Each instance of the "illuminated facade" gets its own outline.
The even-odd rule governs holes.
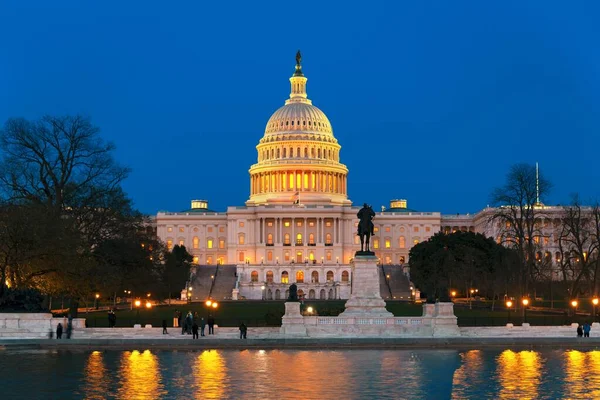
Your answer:
[[[356,233],[358,221],[356,215],[360,207],[353,206],[347,195],[347,167],[340,162],[340,146],[333,134],[332,126],[325,114],[308,99],[306,89],[307,78],[303,74],[301,66],[299,62],[291,79],[290,98],[268,120],[263,137],[256,147],[258,155],[257,163],[250,167],[250,195],[244,206],[229,206],[226,212],[216,212],[209,210],[207,201],[193,200],[191,209],[181,212],[159,212],[156,218],[157,234],[170,248],[177,244],[184,244],[198,265],[237,264],[239,295],[249,299],[283,299],[290,284],[294,282],[308,298],[348,298],[350,294],[350,260],[361,245]],[[406,200],[392,200],[389,209],[377,213],[375,220],[375,235],[371,240],[371,247],[383,263],[407,265],[410,248],[440,231],[469,230],[496,236],[487,224],[489,208],[475,215],[442,216],[439,212],[418,212],[408,209]]]

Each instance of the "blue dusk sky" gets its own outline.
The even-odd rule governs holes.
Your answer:
[[[516,162],[539,163],[542,172],[555,185],[546,203],[564,205],[575,191],[587,202],[600,197],[598,158],[600,138],[600,1],[525,1],[201,1],[153,2],[107,1],[12,1],[0,3],[0,123],[11,117],[37,118],[45,114],[86,114],[101,128],[103,137],[117,144],[116,159],[133,170],[124,186],[137,208],[146,213],[186,210],[192,198],[208,199],[211,209],[222,211],[229,205],[243,205],[249,194],[249,168],[257,159],[256,147],[269,117],[289,95],[289,78],[294,70],[296,51],[301,48],[309,98],[328,115],[341,148],[341,161],[349,167],[349,197],[356,204],[369,203],[378,209],[394,198],[406,198],[411,209],[449,213],[477,212],[489,203],[491,189],[502,184],[509,167]]]

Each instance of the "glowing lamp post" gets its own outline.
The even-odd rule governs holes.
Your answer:
[[[313,307],[309,306],[306,310],[309,315],[313,315],[312,314],[314,310]]]
[[[508,323],[512,322],[511,321],[511,314],[510,314],[513,303],[513,302],[509,300],[505,302],[508,313]]]
[[[570,303],[573,308],[574,312],[574,314],[575,316],[577,312],[578,302],[577,300],[572,300]]]
[[[139,300],[135,300],[136,314],[136,324],[139,324],[139,312],[141,304],[141,300],[137,299]]]
[[[265,300],[265,287],[263,284],[261,287],[261,294],[262,300]]]
[[[95,299],[94,306],[97,311],[98,308],[98,300],[100,296],[100,294],[96,293],[95,295]]]
[[[147,301],[145,305],[147,309],[153,308],[152,307],[152,303],[149,301]]]
[[[524,321],[522,322],[526,323],[527,321],[527,309],[529,302],[530,301],[526,298],[522,299],[523,308],[523,311]]]
[[[596,306],[598,305],[599,301],[600,300],[596,297],[595,296],[592,300],[593,308],[593,313],[592,320],[595,321],[596,317]]]
[[[453,290],[453,291],[450,292],[451,297],[454,298],[456,297],[457,293],[457,292]]]

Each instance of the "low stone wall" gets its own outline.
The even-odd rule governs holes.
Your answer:
[[[520,326],[514,326],[508,323],[507,326],[493,327],[464,327],[460,328],[460,335],[464,337],[499,338],[503,337],[538,338],[544,337],[549,338],[566,337],[576,338],[577,323],[564,326],[531,326],[527,323]],[[590,337],[600,337],[600,323],[594,322],[590,332]]]
[[[33,338],[48,337],[51,331],[55,335],[57,324],[62,323],[64,335],[66,331],[68,320],[66,317],[62,318],[53,318],[52,313],[0,313],[0,338]],[[80,330],[85,328],[85,318],[77,318],[72,320],[73,330]]]

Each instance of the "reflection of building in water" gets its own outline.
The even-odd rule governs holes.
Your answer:
[[[131,352],[123,352],[121,359],[120,374],[122,378],[118,392],[118,398],[135,399],[160,398],[165,392],[156,355],[152,354],[148,349],[141,353],[136,350]]]
[[[471,397],[473,388],[485,387],[488,383],[486,374],[483,352],[480,350],[470,350],[460,354],[461,358],[461,366],[455,372],[453,378],[453,382],[452,399],[463,399]]]
[[[205,350],[197,356],[193,373],[194,373],[195,385],[197,389],[197,398],[208,399],[219,399],[223,397],[225,380],[227,375],[227,369],[221,352],[216,350]]]
[[[99,351],[93,351],[88,358],[84,369],[85,383],[83,389],[84,398],[92,400],[98,399],[98,400],[106,398],[107,394],[111,387],[110,382],[103,359],[103,353]]]
[[[538,391],[541,379],[542,371],[542,366],[541,357],[539,353],[532,351],[526,351],[514,352],[510,350],[505,350],[497,357],[497,368],[498,380],[500,387],[499,399],[533,399],[538,398]]]

